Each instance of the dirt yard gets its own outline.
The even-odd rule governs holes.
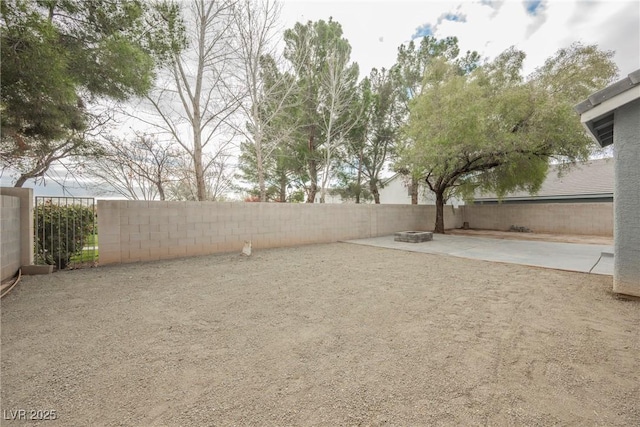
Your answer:
[[[592,425],[623,426],[640,425],[640,302],[619,300],[610,293],[612,278],[338,243],[254,252],[251,258],[227,255],[62,272],[49,276],[27,277],[1,302],[1,371],[3,426],[22,425],[70,426],[343,425]],[[7,421],[18,410],[56,411],[57,421]]]

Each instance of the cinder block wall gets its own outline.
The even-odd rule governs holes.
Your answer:
[[[509,204],[487,205],[469,205],[461,206],[463,221],[468,221],[470,228],[496,230],[508,230],[511,225],[527,227],[535,232],[546,233],[593,235],[613,236],[613,203],[546,203],[544,204]]]
[[[226,252],[240,251],[245,241],[251,240],[255,249],[300,245],[379,236],[405,230],[433,230],[435,219],[435,206],[427,205],[286,204],[272,203],[186,202],[133,201],[112,201],[98,200],[99,261],[101,265],[174,258]],[[537,232],[573,234],[613,235],[613,209],[611,203],[575,204],[483,205],[469,205],[454,209],[450,206],[444,206],[445,228],[460,228],[465,220],[473,228],[499,230],[508,230],[511,225],[525,226]]]
[[[5,187],[0,187],[0,195],[4,197],[11,197],[19,200],[19,219],[17,224],[13,224],[15,232],[17,232],[19,237],[18,243],[14,245],[19,248],[19,263],[18,267],[33,264],[34,252],[34,223],[33,216],[34,204],[33,189],[27,188]],[[4,254],[4,245],[5,239],[4,232],[1,239],[3,247],[2,248]],[[4,280],[4,257],[2,260],[2,276]],[[4,219],[4,211],[3,215],[2,219]],[[14,272],[17,271],[17,267]]]
[[[183,257],[241,250],[245,241],[251,240],[254,249],[332,242],[341,240],[379,236],[405,230],[432,230],[435,217],[435,207],[420,205],[291,204],[265,203],[130,201],[112,201],[98,200],[99,261],[101,265]],[[449,208],[445,213],[446,227],[455,227],[462,223],[456,213]]]
[[[20,224],[20,199],[16,197],[0,195],[0,229],[1,279],[3,281],[13,276],[21,266],[21,247]]]

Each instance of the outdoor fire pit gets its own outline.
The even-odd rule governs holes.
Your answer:
[[[414,243],[418,243],[422,242],[431,241],[433,238],[433,232],[415,231],[404,231],[402,232],[396,232],[394,236],[394,241]]]

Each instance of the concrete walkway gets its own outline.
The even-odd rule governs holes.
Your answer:
[[[599,245],[499,239],[434,234],[433,241],[420,243],[412,243],[396,242],[393,235],[372,238],[344,241],[349,243],[417,252],[436,254],[444,254],[459,257],[525,265],[603,275],[613,275],[613,247],[605,245]]]

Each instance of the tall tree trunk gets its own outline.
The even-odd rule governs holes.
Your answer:
[[[411,204],[413,205],[417,205],[418,203],[418,189],[419,187],[417,178],[412,177],[411,182],[411,188],[410,186],[411,192]]]
[[[14,187],[22,187],[29,178],[29,177],[23,174],[19,177],[14,185]]]
[[[203,157],[201,142],[201,136],[199,132],[194,132],[194,157],[193,155],[195,177],[196,183],[196,196],[198,201],[202,201],[206,200],[206,188],[204,176]]]
[[[161,202],[165,200],[165,194],[162,177],[160,175],[156,177],[157,180],[156,185]]]
[[[261,149],[261,144],[256,140],[255,148],[256,150],[256,164],[258,177],[260,197],[260,202],[266,202],[266,187],[265,182],[263,161]]]
[[[376,204],[380,204],[380,196],[379,192],[378,187],[375,180],[371,180],[373,181],[370,181],[370,190],[374,198],[375,205]]]
[[[360,203],[361,193],[362,192],[361,188],[362,170],[363,154],[364,146],[360,147],[359,155],[359,159],[357,176],[356,197],[355,203],[358,204]]]
[[[258,118],[260,116],[257,102],[254,101],[259,97],[254,94],[253,97],[254,102],[251,111],[255,122],[254,125],[255,129],[254,142],[254,146],[256,154],[256,165],[258,180],[260,202],[266,202],[266,191],[265,178],[264,161],[262,147],[262,143],[263,135],[261,125]],[[256,91],[257,83],[254,83],[252,90]],[[257,82],[257,77],[254,76],[252,80],[253,82]]]
[[[194,136],[194,166],[196,183],[197,201],[205,201],[207,196],[206,192],[203,162],[202,122],[203,116],[200,103],[201,99],[205,60],[206,57],[205,52],[207,21],[210,17],[203,13],[199,18],[200,22],[200,32],[198,38],[198,59],[195,86],[192,98],[192,118],[191,122]],[[202,13],[205,9],[204,2],[201,1],[200,6]],[[186,79],[183,83],[187,84]]]
[[[314,157],[315,153],[315,147],[313,131],[309,138],[308,145],[308,154],[309,158],[307,164],[308,162],[308,167],[309,175],[311,182],[306,202],[309,203],[314,203],[318,188],[317,183],[317,177],[318,173],[317,168],[317,162]]]
[[[317,171],[315,166],[317,161],[313,160],[309,160],[308,162],[309,166],[309,170],[311,179],[311,184],[307,196],[306,203],[314,203],[317,192]]]
[[[444,191],[436,191],[436,218],[434,232],[436,233],[443,234],[445,233],[444,222],[444,197],[443,195]]]
[[[280,180],[279,199],[280,202],[284,203],[288,200],[286,200],[287,194],[286,195],[287,185],[286,177],[287,176],[283,175]]]

